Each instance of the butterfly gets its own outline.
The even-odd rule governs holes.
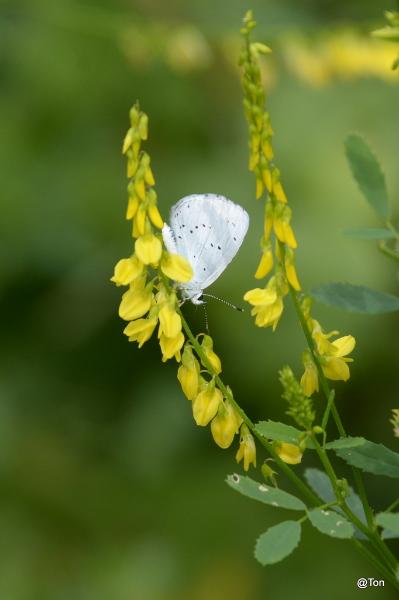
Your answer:
[[[235,256],[243,241],[248,229],[249,217],[247,213],[242,207],[223,196],[210,194],[195,194],[187,196],[178,201],[171,209],[170,216],[170,226],[165,224],[162,230],[162,234],[165,246],[170,253],[176,253],[186,258],[192,266],[193,272],[192,280],[180,286],[184,300],[190,299],[193,304],[203,304],[202,296],[204,290],[216,280]]]

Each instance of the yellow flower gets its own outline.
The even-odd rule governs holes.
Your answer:
[[[292,249],[287,246],[285,250],[285,257],[284,261],[285,271],[288,281],[295,290],[300,291],[301,287],[298,279],[294,263],[294,254]]]
[[[246,425],[242,423],[240,431],[240,445],[235,457],[238,464],[242,459],[244,463],[243,466],[245,471],[248,471],[251,463],[256,468],[256,448],[254,439]]]
[[[180,315],[177,313],[171,303],[167,302],[162,307],[159,312],[159,319],[160,323],[159,332],[159,338],[162,334],[169,338],[175,338],[182,329],[182,324]]]
[[[202,426],[206,426],[215,416],[218,411],[219,405],[223,401],[223,396],[220,390],[215,385],[214,379],[211,382],[207,384],[206,388],[197,395],[193,402],[192,409],[193,407],[193,416],[197,425]]]
[[[272,270],[273,266],[273,254],[271,248],[270,242],[265,245],[263,251],[262,256],[257,269],[255,275],[254,275],[256,279],[261,279],[267,276],[270,271]]]
[[[198,362],[193,355],[190,344],[186,344],[182,356],[182,363],[178,370],[177,377],[181,385],[183,391],[188,400],[192,400],[197,396],[199,389],[199,376],[200,368]]]
[[[267,306],[271,305],[276,302],[277,297],[277,293],[275,289],[271,288],[255,288],[245,293],[244,300],[248,302],[254,306]]]
[[[289,443],[283,442],[276,442],[274,445],[275,450],[279,457],[282,461],[288,464],[298,464],[301,462],[303,454],[298,446]]]
[[[135,245],[135,251],[138,258],[146,265],[150,264],[156,266],[161,258],[162,252],[162,246],[161,242],[158,237],[151,233],[142,235],[136,240]]]
[[[193,271],[191,266],[187,259],[177,254],[172,254],[164,252],[161,263],[161,268],[164,274],[169,278],[175,281],[184,283],[190,281],[193,276]]]
[[[141,348],[145,342],[150,339],[157,324],[157,319],[155,316],[151,316],[145,319],[138,319],[131,322],[125,328],[123,333],[129,337],[129,341],[138,341],[138,347]]]
[[[163,357],[162,356],[162,361],[165,362],[171,358],[175,357],[177,361],[180,361],[180,351],[184,343],[184,334],[180,331],[175,338],[171,338],[167,337],[163,334],[161,334],[160,339],[160,345]]]
[[[207,335],[204,335],[201,345],[207,358],[209,363],[210,363],[215,374],[218,375],[222,371],[220,358],[216,354],[213,350],[213,342],[211,337]]]
[[[119,260],[114,269],[114,274],[110,281],[114,282],[118,286],[130,284],[133,281],[142,273],[143,269],[143,265],[136,256]]]
[[[153,300],[152,287],[151,283],[145,287],[145,278],[138,278],[130,286],[129,290],[123,294],[121,303],[119,307],[119,316],[123,319],[129,321],[139,318],[146,314],[150,308]]]
[[[155,227],[162,229],[164,224],[162,218],[160,214],[157,206],[155,202],[149,204],[148,210],[148,214],[152,223],[153,223]]]
[[[134,218],[137,212],[139,205],[139,201],[138,197],[134,194],[133,195],[129,197],[127,209],[126,214],[126,219],[129,220]]]
[[[272,326],[273,330],[275,330],[284,308],[282,297],[278,296],[273,304],[265,306],[257,306],[252,309],[251,314],[253,316],[255,316],[255,324],[259,327],[265,327]]]
[[[297,248],[297,242],[294,233],[290,225],[291,213],[291,209],[285,205],[279,204],[279,206],[275,208],[273,222],[273,226],[276,237],[282,242],[285,243],[292,248]]]
[[[309,351],[305,351],[303,357],[303,362],[305,370],[301,378],[301,385],[304,392],[306,396],[310,397],[314,392],[319,390],[318,375],[317,368],[310,355]]]
[[[350,371],[347,362],[353,362],[351,358],[347,357],[347,354],[351,353],[355,346],[355,337],[348,335],[337,339],[332,342],[327,342],[324,339],[323,347],[324,351],[322,354],[322,369],[326,377],[332,380],[340,380],[347,381],[350,377]],[[319,332],[319,340],[321,340],[321,335]]]
[[[230,402],[225,402],[221,401],[217,415],[213,419],[211,423],[211,432],[215,442],[220,447],[224,449],[228,448],[233,441],[234,437],[238,430],[240,423],[240,419]]]

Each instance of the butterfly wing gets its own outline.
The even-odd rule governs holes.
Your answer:
[[[183,198],[177,204],[172,207],[170,216],[171,228],[166,226],[163,232],[165,244],[169,251],[177,252],[187,258],[193,269],[194,274],[193,279],[182,287],[189,296],[210,286],[220,275],[235,256],[247,232],[249,221],[248,214],[243,208],[222,196],[211,194],[195,194]]]

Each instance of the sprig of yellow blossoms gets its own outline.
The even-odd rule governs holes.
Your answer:
[[[273,272],[264,287],[249,290],[243,298],[253,306],[251,313],[255,318],[255,324],[260,327],[271,327],[275,331],[284,309],[284,298],[290,291],[296,295],[301,289],[294,262],[294,253],[297,247],[297,241],[291,225],[292,211],[288,204],[286,194],[282,185],[280,171],[275,164],[272,142],[273,132],[269,113],[265,109],[265,96],[259,63],[259,54],[268,54],[271,50],[264,44],[250,42],[250,34],[256,24],[249,10],[244,19],[244,25],[241,31],[243,38],[243,46],[239,60],[242,70],[242,83],[244,94],[243,104],[249,130],[249,170],[254,173],[256,180],[256,199],[265,198],[264,219],[264,230],[261,242],[261,258],[255,274],[255,279],[263,279]],[[303,355],[304,373],[301,379],[301,384],[306,395],[310,396],[319,389],[319,372],[320,368],[325,377],[332,380],[348,380],[350,376],[348,364],[352,359],[348,358],[355,345],[355,339],[350,334],[331,341],[330,338],[339,332],[325,333],[320,325],[310,314],[310,300],[305,297],[301,306],[306,321],[306,325],[313,340],[312,352],[306,350]],[[314,363],[317,356],[318,366]]]
[[[234,405],[234,400],[230,389],[225,387],[218,377],[222,369],[220,359],[214,351],[212,337],[200,333],[195,339],[185,322],[180,310],[179,300],[176,291],[176,284],[190,281],[193,276],[192,267],[184,257],[169,253],[164,246],[161,230],[164,224],[157,205],[157,195],[154,188],[155,182],[148,155],[142,148],[142,142],[148,138],[148,118],[136,102],[130,112],[130,127],[125,137],[122,150],[127,159],[128,199],[126,218],[132,222],[133,253],[117,262],[111,280],[118,286],[127,286],[119,307],[119,316],[127,322],[124,333],[130,341],[138,342],[139,349],[149,340],[158,325],[158,336],[163,362],[175,358],[179,365],[177,376],[185,395],[192,403],[193,416],[196,424],[203,427],[209,424],[214,441],[220,448],[229,448],[236,434],[240,433],[240,442],[236,458],[239,463],[242,459],[246,471],[252,463],[256,467],[256,451],[253,437]],[[185,329],[189,339],[184,336],[183,329]]]

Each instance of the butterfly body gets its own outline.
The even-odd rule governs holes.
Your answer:
[[[168,252],[179,254],[185,257],[191,265],[193,270],[193,277],[191,281],[180,285],[184,299],[189,299],[195,304],[203,304],[202,297],[203,290],[210,286],[220,275],[235,256],[248,230],[249,218],[247,212],[240,206],[223,196],[212,194],[194,194],[183,198],[172,207],[170,215],[170,226],[165,224],[162,230],[163,239]]]

